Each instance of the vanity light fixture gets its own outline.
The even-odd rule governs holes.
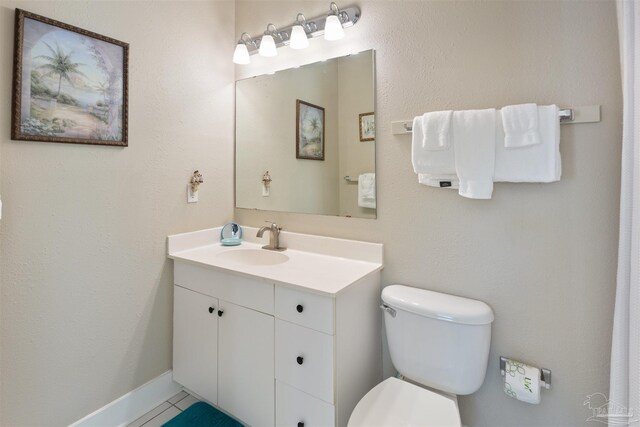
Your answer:
[[[307,32],[305,28],[307,25],[305,16],[301,13],[299,13],[296,18],[296,24],[292,27],[291,34],[290,47],[293,49],[303,49],[309,46],[309,40],[308,42]]]
[[[264,34],[260,37],[253,39],[247,33],[243,33],[236,47],[233,58],[235,64],[250,64],[250,56],[258,53],[262,56],[270,57],[277,56],[277,48],[288,45],[293,49],[305,49],[309,44],[309,39],[324,36],[326,40],[338,40],[344,37],[344,29],[355,25],[361,17],[360,9],[356,6],[340,9],[333,1],[330,5],[330,11],[328,15],[323,15],[307,21],[302,12],[297,15],[296,20],[291,26],[278,29],[273,24],[269,24]]]
[[[277,50],[275,40],[275,38],[279,38],[280,40],[284,40],[283,35],[279,33],[274,25],[270,23],[267,26],[267,30],[265,31],[260,43],[259,52],[260,55],[266,57],[272,57],[277,56]]]
[[[341,40],[344,36],[344,30],[342,24],[343,16],[335,2],[330,3],[330,12],[326,19],[324,36],[325,40],[332,41]]]
[[[241,37],[236,46],[233,57],[233,62],[237,64],[250,64],[250,59],[249,52],[246,44],[256,47],[256,43],[250,36],[248,33],[244,32]]]

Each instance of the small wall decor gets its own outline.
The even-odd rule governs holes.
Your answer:
[[[296,159],[324,160],[324,142],[325,120],[325,108],[314,105],[298,99],[296,102]]]
[[[271,182],[272,182],[272,178],[270,176],[269,171],[266,171],[263,175],[262,180],[263,184],[265,187],[269,187]]]
[[[12,139],[17,140],[122,146],[128,146],[128,44],[120,41],[16,8],[12,116]]]
[[[191,179],[190,180],[191,190],[193,193],[197,192],[200,184],[204,183],[203,177],[201,173],[200,174],[198,170],[195,170],[192,175]]]
[[[373,111],[369,113],[365,113],[359,114],[359,138],[361,142],[368,141],[375,141],[375,115]]]

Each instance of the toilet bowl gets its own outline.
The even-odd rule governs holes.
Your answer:
[[[417,386],[405,381],[392,377],[380,383],[365,395],[359,402],[353,412],[348,423],[348,427],[394,427],[409,426],[460,427],[461,423],[456,398],[443,395],[434,392]]]
[[[479,389],[485,378],[488,360],[491,334],[491,324],[494,318],[491,308],[481,301],[400,285],[390,285],[383,290],[382,295],[386,334],[392,363],[397,370],[406,380],[390,378],[378,384],[363,397],[355,407],[348,422],[348,427],[389,427],[412,426],[439,427],[460,427],[461,423],[456,396],[474,393]],[[413,383],[429,387],[423,388]]]

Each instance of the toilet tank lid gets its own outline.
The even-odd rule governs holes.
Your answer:
[[[485,303],[480,301],[402,285],[391,285],[384,288],[382,292],[382,300],[391,307],[427,317],[460,324],[477,325],[491,324],[494,319],[493,310]]]

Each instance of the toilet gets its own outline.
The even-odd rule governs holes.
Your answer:
[[[461,423],[457,402],[457,395],[473,394],[480,388],[484,380],[488,362],[491,334],[491,325],[494,319],[493,312],[487,304],[480,301],[401,285],[392,285],[383,289],[382,296],[386,334],[392,363],[403,379],[392,377],[378,384],[359,401],[349,419],[348,427],[405,426],[460,427]]]

